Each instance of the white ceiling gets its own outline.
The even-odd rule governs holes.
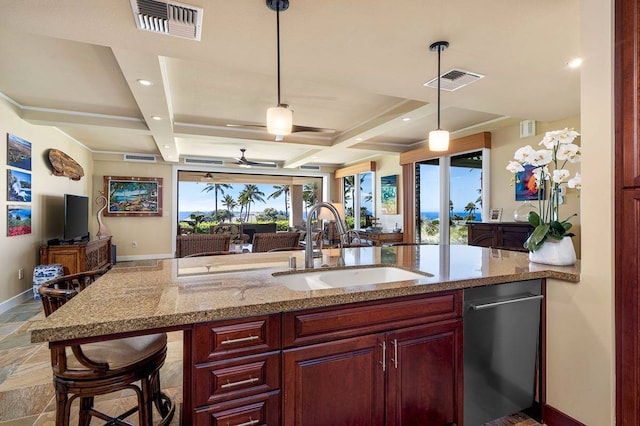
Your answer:
[[[264,124],[266,109],[277,104],[276,67],[276,14],[261,0],[182,0],[204,9],[201,42],[138,30],[129,0],[88,1],[84,0],[0,0],[0,92],[17,106],[22,117],[31,123],[55,126],[96,152],[160,154],[167,162],[195,156],[229,159],[240,156],[239,148],[246,148],[249,160],[278,161],[286,168],[307,164],[344,165],[385,152],[402,152],[422,146],[429,131],[436,129],[436,90],[422,85],[437,75],[437,53],[428,50],[432,41],[447,40],[451,47],[442,53],[442,72],[455,68],[486,75],[483,79],[454,92],[442,92],[441,128],[451,131],[454,138],[527,120],[554,121],[579,114],[579,71],[565,66],[570,59],[579,56],[579,0],[487,1],[451,0],[342,0],[291,0],[289,10],[280,13],[282,102],[294,109],[294,124],[335,129],[335,134],[295,133],[278,142],[261,129],[228,128],[226,124]],[[146,88],[136,82],[141,78],[155,82]]]

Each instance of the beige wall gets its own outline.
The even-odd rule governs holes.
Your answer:
[[[173,257],[173,239],[172,227],[175,216],[173,202],[172,165],[164,163],[122,162],[122,155],[113,155],[97,154],[94,156],[93,185],[92,191],[94,198],[100,195],[100,191],[104,191],[103,176],[114,176],[154,177],[163,179],[162,199],[163,203],[163,215],[158,217],[104,217],[103,222],[107,229],[107,234],[113,236],[112,242],[117,248],[116,258],[131,260],[149,258]],[[97,224],[96,214],[99,206],[94,203],[92,212],[93,220]],[[132,247],[135,241],[138,247]]]
[[[513,174],[506,170],[506,166],[513,158],[515,151],[519,148],[530,144],[535,149],[542,149],[539,143],[547,131],[557,130],[565,128],[572,128],[579,132],[581,132],[579,116],[568,119],[550,123],[536,122],[536,135],[521,139],[519,135],[519,126],[506,127],[492,132],[490,181],[491,185],[490,208],[503,208],[502,221],[514,221],[514,211],[525,202],[515,202],[515,189],[512,182]],[[577,235],[573,239],[578,258],[580,258],[581,235],[580,198],[579,190],[567,189],[567,195],[564,203],[560,208],[560,218],[564,219],[574,213],[579,215],[570,220],[573,225],[571,231]],[[571,177],[582,168],[580,163],[567,164],[565,168],[571,172]],[[581,144],[580,139],[576,143]]]
[[[547,312],[548,347],[547,352],[547,403],[589,426],[614,426],[615,406],[614,313],[613,306],[614,295],[613,180],[613,151],[614,129],[613,124],[612,23],[613,1],[597,2],[582,2],[581,28],[583,65],[581,72],[581,124],[583,159],[582,165],[583,187],[580,200],[581,206],[582,241],[581,283],[576,284],[550,281],[548,285]]]
[[[62,237],[63,229],[63,197],[65,193],[91,196],[90,192],[93,169],[90,152],[84,147],[70,138],[50,127],[32,125],[19,118],[10,104],[0,99],[0,139],[2,143],[0,150],[1,177],[0,192],[0,282],[0,308],[7,308],[18,299],[9,300],[32,288],[33,269],[39,262],[39,246],[50,239]],[[32,203],[17,203],[7,202],[7,172],[6,143],[7,133],[14,134],[32,143]],[[66,177],[53,176],[48,159],[48,151],[52,147],[68,154],[83,167],[85,175],[80,181],[74,181]],[[7,204],[16,205],[30,205],[32,210],[32,234],[7,237]],[[24,269],[24,279],[18,280],[18,268]]]

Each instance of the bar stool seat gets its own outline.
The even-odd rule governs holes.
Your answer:
[[[139,426],[153,426],[153,405],[162,416],[158,425],[165,426],[172,420],[175,410],[175,402],[161,391],[159,372],[165,361],[167,350],[167,337],[164,333],[108,340],[92,343],[68,345],[58,344],[50,345],[54,387],[56,392],[56,426],[69,426],[73,400],[80,399],[78,425],[83,426],[89,425],[92,417],[102,419],[110,425],[132,425],[124,419],[138,411]],[[39,291],[46,316],[48,316],[94,282],[97,277],[107,271],[101,270],[60,277],[46,282],[40,286]],[[137,397],[137,405],[118,415],[109,415],[94,409],[94,397],[126,389],[134,391]]]

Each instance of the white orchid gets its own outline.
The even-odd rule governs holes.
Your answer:
[[[560,144],[569,144],[573,142],[577,136],[581,136],[577,131],[566,129],[546,132],[545,136],[539,144],[544,146],[548,149],[552,149],[556,147]]]
[[[559,184],[564,182],[567,181],[570,175],[570,172],[566,170],[562,169],[560,170],[554,170],[553,173],[552,182]]]
[[[581,189],[582,185],[581,179],[581,175],[578,171],[573,178],[569,179],[568,183],[568,187],[571,188]]]
[[[514,155],[514,159],[508,163],[506,169],[516,175],[515,181],[519,181],[518,174],[526,170],[525,166],[533,166],[531,173],[538,189],[539,209],[540,214],[533,212],[529,214],[529,221],[535,227],[534,231],[525,243],[525,247],[531,251],[539,249],[547,238],[561,239],[564,235],[572,235],[567,232],[571,227],[568,218],[560,222],[558,218],[558,212],[563,184],[571,188],[581,189],[581,175],[577,173],[570,179],[570,171],[563,169],[567,163],[576,163],[581,162],[580,147],[572,142],[580,135],[577,131],[566,129],[547,132],[539,145],[544,145],[545,149],[536,150],[529,145],[519,148]],[[541,197],[546,191],[547,199]]]
[[[506,168],[509,171],[513,173],[523,172],[525,170],[523,165],[520,162],[516,161],[510,161]]]

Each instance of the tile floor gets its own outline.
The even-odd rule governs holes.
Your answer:
[[[55,405],[49,351],[46,344],[31,344],[28,330],[32,322],[43,318],[40,301],[29,301],[0,315],[0,426],[8,426],[55,425]],[[161,384],[166,393],[174,398],[179,407],[182,397],[182,332],[168,333],[168,355],[161,373]],[[107,412],[122,412],[121,407],[131,405],[132,397],[130,393],[122,392],[95,399],[98,408]],[[540,426],[537,422],[522,414],[517,414],[486,424],[492,426]],[[171,425],[178,425],[180,416],[177,410]],[[71,424],[77,424],[77,417],[71,419]],[[135,414],[130,420],[135,424],[137,420]],[[100,424],[95,419],[91,424]]]

